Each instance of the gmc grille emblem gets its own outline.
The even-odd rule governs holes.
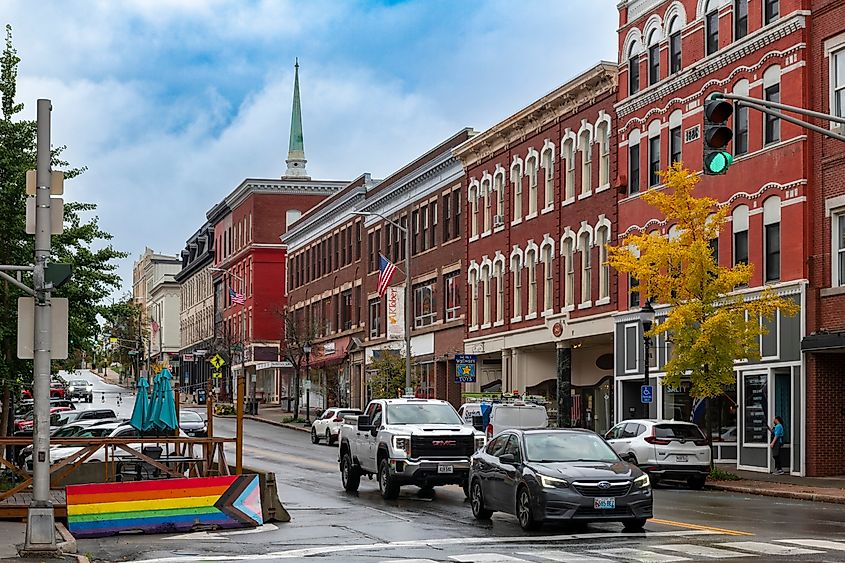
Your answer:
[[[446,447],[449,446],[454,446],[458,443],[454,440],[433,440],[432,442],[432,446]]]

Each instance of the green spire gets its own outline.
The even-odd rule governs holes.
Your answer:
[[[298,69],[299,69],[298,60],[296,58],[293,99],[288,158],[286,159],[287,169],[285,176],[307,176],[305,168],[306,160],[305,158],[302,121]]]

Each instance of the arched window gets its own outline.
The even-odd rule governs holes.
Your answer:
[[[764,225],[763,241],[764,243],[764,260],[765,282],[772,282],[779,281],[781,277],[780,229],[781,215],[781,201],[779,197],[775,196],[771,196],[765,200],[763,205]]]
[[[748,264],[749,258],[749,243],[748,238],[749,216],[749,208],[745,205],[739,205],[732,211],[733,257],[733,264],[734,266],[740,263]]]
[[[469,279],[470,309],[470,327],[478,327],[478,275],[477,268],[473,268],[469,270]]]
[[[541,160],[544,171],[544,208],[548,208],[553,207],[554,203],[554,145],[547,145],[543,151]]]
[[[598,227],[596,238],[597,240],[600,273],[599,282],[599,299],[604,299],[609,297],[610,289],[610,267],[608,263],[607,246],[609,243],[609,228],[605,225]]]
[[[483,307],[482,326],[488,326],[491,322],[491,275],[490,266],[489,263],[482,266],[481,271],[481,280],[483,288]]]
[[[733,117],[733,129],[734,133],[733,148],[734,155],[739,155],[746,154],[749,149],[749,131],[748,108],[735,103]],[[733,92],[735,94],[749,96],[749,81],[745,79],[741,79],[734,85]]]
[[[472,237],[477,237],[479,233],[479,186],[477,182],[469,184],[468,197],[471,208],[471,233]]]
[[[529,249],[526,253],[526,261],[528,280],[528,315],[536,315],[538,303],[537,302],[537,277],[536,273],[537,267],[537,253],[536,249]]]
[[[481,182],[481,193],[484,199],[484,204],[483,233],[490,233],[492,226],[492,199],[493,195],[491,192],[491,183],[489,175],[485,175]]]
[[[520,255],[515,255],[511,257],[511,270],[513,277],[513,318],[517,319],[522,317],[522,265]]]
[[[675,16],[670,20],[668,28],[669,64],[669,75],[682,71],[682,46],[681,35],[682,21],[680,16]]]
[[[734,0],[733,5],[734,40],[737,41],[748,35],[748,0]]]
[[[660,81],[660,43],[661,37],[658,29],[653,29],[649,34],[647,42],[648,48],[648,72],[649,86]]]
[[[493,182],[493,187],[496,199],[496,204],[495,215],[499,217],[500,224],[503,224],[504,212],[504,172],[502,169],[498,169],[497,173],[494,173]],[[494,228],[496,225],[496,221],[494,221]]]
[[[544,311],[552,311],[554,307],[553,266],[553,247],[550,243],[543,247],[542,257],[544,272]]]
[[[641,135],[640,130],[635,128],[630,132],[628,140],[628,185],[629,195],[637,194],[640,190],[640,137]]]
[[[584,231],[579,237],[579,249],[581,253],[581,305],[591,301],[591,261],[590,234]]]
[[[719,8],[723,0],[709,0],[706,4],[704,12],[705,32],[705,54],[710,55],[719,50]]]
[[[564,187],[564,200],[567,201],[573,200],[575,196],[575,159],[574,140],[570,137],[563,142],[562,155],[565,161],[564,165],[566,169]]]
[[[592,155],[590,134],[588,130],[584,130],[581,134],[579,140],[579,148],[582,158],[582,180],[581,193],[582,195],[589,194],[592,190],[592,178],[591,174],[592,166]]]
[[[571,308],[574,304],[574,282],[575,278],[574,265],[574,251],[572,238],[566,238],[562,244],[562,250],[564,274],[565,279],[564,288],[564,305]]]
[[[504,261],[502,260],[494,263],[494,274],[496,285],[496,322],[500,323],[504,321]]]
[[[528,177],[529,186],[528,201],[528,215],[536,215],[538,202],[538,188],[537,179],[538,165],[536,152],[531,152],[526,160],[526,174]]]
[[[777,65],[773,65],[766,69],[763,75],[764,99],[769,102],[780,103],[781,99],[780,92],[780,84],[781,68]],[[764,117],[764,145],[779,142],[781,138],[780,118],[766,114]]]
[[[520,161],[515,161],[511,168],[511,178],[513,198],[513,220],[517,221],[522,219],[523,215],[522,198],[522,166]]]
[[[632,42],[627,54],[628,72],[628,95],[635,95],[640,89],[640,76],[639,59],[641,47],[640,42],[636,40]]]
[[[599,171],[599,179],[598,184],[603,187],[608,185],[610,181],[610,138],[609,125],[607,121],[603,120],[598,124],[597,131],[597,138],[599,145],[600,154]]]

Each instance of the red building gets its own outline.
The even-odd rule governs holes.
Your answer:
[[[735,462],[739,468],[766,471],[773,469],[766,425],[776,413],[784,417],[788,443],[784,466],[796,474],[817,473],[812,452],[823,444],[809,442],[807,414],[814,408],[799,344],[803,335],[809,257],[813,251],[807,233],[810,226],[811,150],[806,132],[795,125],[738,107],[732,117],[734,163],[726,176],[703,176],[699,189],[730,208],[730,220],[715,243],[720,263],[727,266],[744,260],[754,265],[753,281],[741,293],[751,300],[765,286],[803,306],[800,315],[789,318],[780,315],[766,326],[770,332],[760,340],[761,360],[737,363],[735,387],[703,408],[689,396],[687,382],[675,389],[659,384],[671,344],[658,338],[650,359],[657,400],[651,405],[652,417],[692,420],[707,428],[704,412],[709,414],[719,460]],[[732,92],[803,107],[809,105],[808,30],[812,17],[805,12],[806,0],[627,0],[619,3],[619,46],[618,147],[620,176],[625,176],[625,188],[618,201],[619,237],[631,232],[656,232],[672,238],[675,227],[662,221],[638,196],[647,189],[662,189],[657,172],[677,160],[693,170],[702,170],[702,110],[705,98],[715,92]],[[644,354],[641,328],[636,313],[641,304],[637,295],[629,293],[630,279],[619,280],[615,336],[616,420],[639,416]],[[658,323],[666,309],[657,305]]]
[[[810,281],[807,297],[807,335],[802,342],[802,350],[805,354],[807,381],[807,470],[817,475],[837,475],[845,473],[845,458],[840,454],[845,446],[845,437],[830,429],[845,426],[845,414],[840,399],[845,396],[845,379],[842,361],[845,350],[845,159],[843,155],[844,142],[811,133],[811,177],[814,188],[809,201],[812,225],[805,233],[812,254],[810,262]],[[812,13],[809,43],[809,92],[812,109],[845,118],[845,0],[815,0],[810,2]],[[830,129],[840,134],[845,133],[845,125],[833,123]]]
[[[615,238],[617,230],[616,207],[615,118],[616,66],[602,62],[460,146],[456,152],[467,170],[468,184],[465,210],[467,281],[465,353],[476,355],[477,383],[466,385],[465,392],[511,392],[546,397],[553,412],[556,408],[576,425],[604,431],[612,425],[612,334],[617,295],[615,278],[606,264],[606,244]]]

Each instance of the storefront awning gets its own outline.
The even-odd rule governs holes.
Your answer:
[[[802,339],[801,346],[802,352],[819,353],[845,353],[845,332],[839,332],[835,333],[831,333],[815,334],[807,336]]]

